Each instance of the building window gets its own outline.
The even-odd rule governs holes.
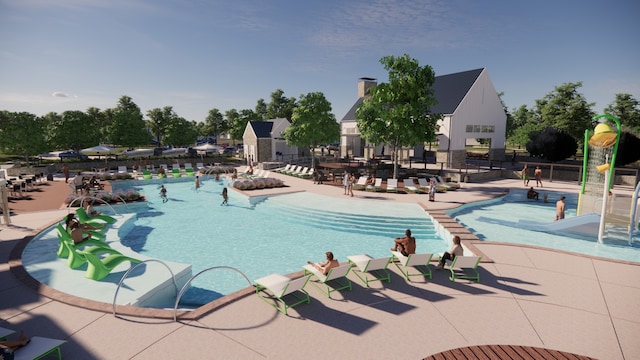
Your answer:
[[[495,131],[495,126],[493,125],[466,125],[466,132],[469,133],[494,133]]]

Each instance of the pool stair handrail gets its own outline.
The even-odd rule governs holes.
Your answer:
[[[77,197],[70,202],[67,206],[67,208],[69,208],[77,201],[81,201],[85,199],[88,199],[97,200],[103,203],[109,207],[113,213],[113,214],[118,215],[117,211],[107,202],[104,200],[98,197],[92,196],[79,196],[81,197]],[[126,202],[122,198],[118,196],[118,198],[126,204]]]
[[[215,266],[203,270],[192,276],[183,286],[177,296],[174,306],[174,322],[178,321],[177,320],[177,312],[178,306],[182,296],[186,292],[190,285],[193,280],[202,274],[209,271],[219,269],[227,269],[232,270],[238,273],[243,277],[244,277],[248,284],[252,287],[252,283],[246,275],[241,271],[235,268],[228,266]],[[114,300],[115,303],[115,297]]]
[[[142,265],[146,264],[150,262],[154,262],[158,263],[162,265],[170,272],[172,281],[176,290],[176,294],[178,291],[178,286],[176,281],[174,272],[171,269],[166,263],[160,260],[154,259],[147,259],[140,262],[129,268],[123,275],[119,282],[114,294],[112,306],[112,314],[116,317],[116,303],[119,290],[122,286],[124,281],[129,275],[133,271],[138,267]],[[175,315],[174,320],[175,322]]]

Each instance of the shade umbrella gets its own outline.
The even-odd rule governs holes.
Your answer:
[[[209,143],[205,143],[203,144],[192,148],[194,149],[201,155],[201,159],[203,159],[203,156],[210,151],[215,151],[219,150],[220,147],[216,145]]]
[[[79,152],[89,155],[95,155],[99,156],[101,155],[105,155],[105,161],[106,159],[106,155],[111,154],[116,149],[106,146],[102,145],[98,145],[98,146],[91,147],[89,148],[83,149]]]

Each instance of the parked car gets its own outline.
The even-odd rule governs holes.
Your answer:
[[[61,152],[57,155],[61,158],[75,158],[79,159],[86,160],[89,158],[87,155],[80,153],[78,153],[74,150],[69,150]]]
[[[220,149],[219,154],[231,154],[235,153],[235,148],[231,146],[229,146],[222,149]]]

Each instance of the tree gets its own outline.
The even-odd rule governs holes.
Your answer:
[[[380,84],[370,90],[371,96],[357,107],[356,116],[358,128],[365,139],[371,143],[380,144],[390,144],[392,148],[394,165],[393,178],[397,178],[397,150],[402,146],[410,146],[434,139],[437,129],[437,121],[443,117],[439,114],[430,114],[430,107],[437,104],[432,87],[435,80],[434,70],[429,66],[420,67],[418,61],[406,54],[401,57],[385,56],[380,61],[389,73],[389,82]]]
[[[256,114],[258,119],[263,121],[267,120],[267,105],[264,99],[259,99],[254,110]]]
[[[163,146],[163,137],[167,135],[167,129],[173,119],[178,116],[174,112],[171,106],[165,106],[163,109],[157,108],[152,109],[147,112],[147,117],[150,119],[147,121],[147,125],[151,134],[155,137],[158,146]]]
[[[544,125],[553,127],[563,130],[572,136],[580,142],[584,140],[584,130],[593,128],[592,119],[595,115],[592,107],[596,104],[592,103],[588,103],[583,95],[578,93],[577,89],[582,86],[582,82],[576,83],[566,83],[560,86],[555,87],[554,91],[548,94],[542,99],[536,100],[536,104],[537,110]]]
[[[259,119],[255,112],[249,109],[242,109],[239,113],[234,109],[226,112],[225,115],[229,122],[230,126],[229,135],[230,133],[231,138],[235,140],[242,139],[246,126],[249,121],[258,121]]]
[[[176,115],[170,119],[167,129],[166,142],[171,145],[178,147],[180,146],[184,146],[195,143],[197,136],[196,125],[195,121],[191,122],[183,118]]]
[[[640,151],[637,150],[640,149],[640,139],[633,134],[627,131],[623,131],[620,138],[617,152],[616,161],[616,166],[621,166],[631,164],[639,160],[640,160]]]
[[[86,113],[92,120],[94,124],[97,124],[99,131],[99,139],[100,137],[99,143],[104,143],[108,136],[108,130],[111,125],[111,118],[107,116],[107,114],[96,107],[89,107],[86,111]]]
[[[120,98],[117,107],[113,110],[112,125],[109,132],[110,141],[114,144],[118,144],[129,148],[149,144],[150,136],[146,128],[140,108],[132,101],[131,97],[125,95]]]
[[[267,106],[266,116],[266,120],[278,118],[284,118],[290,121],[293,111],[293,109],[297,106],[295,98],[285,98],[283,90],[277,88],[271,95],[271,100]]]
[[[634,133],[640,134],[640,103],[629,94],[623,94],[616,94],[614,102],[608,105],[605,109],[605,113],[615,116],[620,122],[622,126],[631,129]]]
[[[527,143],[530,139],[529,134],[533,131],[541,130],[543,126],[541,125],[539,120],[534,111],[528,109],[526,105],[522,105],[521,107],[513,111],[513,115],[511,117],[512,123],[507,125],[507,128],[512,127],[506,131],[511,134],[508,137],[508,141],[512,144],[518,145],[520,147],[525,147]]]
[[[550,127],[546,127],[538,131],[533,131],[530,135],[530,140],[526,145],[527,151],[533,156],[540,157],[552,162],[560,161],[575,155],[577,151],[578,144],[573,136],[563,130]]]
[[[229,125],[227,121],[217,108],[213,109],[209,110],[208,116],[206,117],[202,131],[204,136],[212,136],[216,138],[221,134],[226,133],[229,129]]]
[[[48,150],[45,136],[46,134],[46,124],[45,120],[27,112],[17,112],[0,111],[0,148],[6,153],[15,154],[23,156],[26,162],[29,162],[29,157],[37,155]]]
[[[340,135],[340,127],[332,111],[331,105],[322,92],[313,92],[306,95],[301,95],[298,106],[294,109],[291,119],[291,126],[284,131],[283,136],[288,144],[300,147],[309,147],[312,155],[312,168],[315,168],[315,157],[314,150],[318,145],[330,143],[339,139]]]
[[[72,149],[79,153],[81,149],[97,145],[101,138],[99,126],[92,117],[81,111],[65,111],[59,116],[51,116],[50,119],[54,121],[52,124],[51,141],[53,146],[58,149]]]

